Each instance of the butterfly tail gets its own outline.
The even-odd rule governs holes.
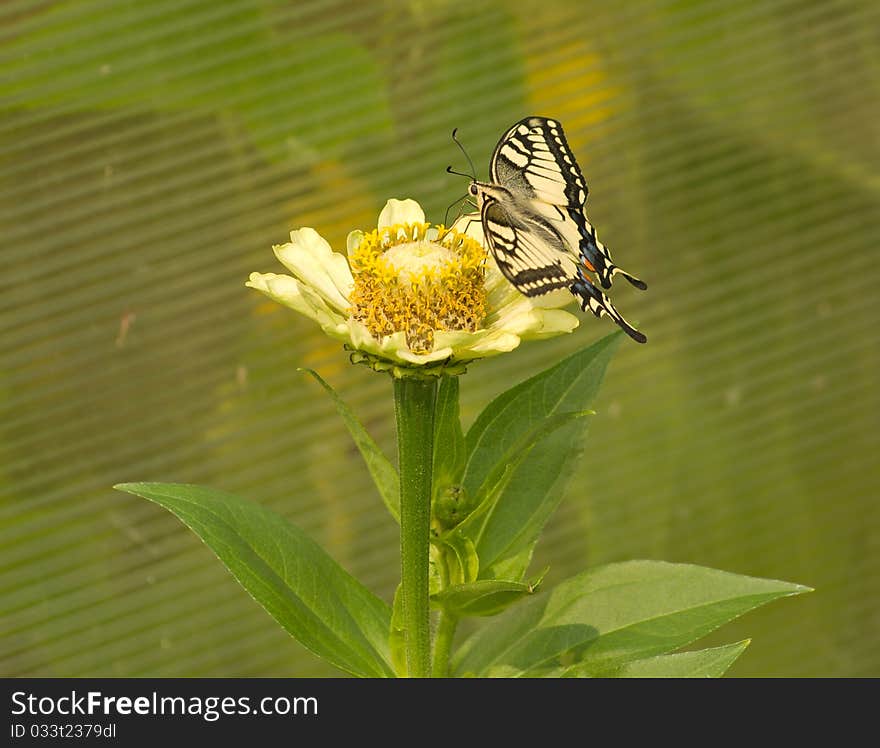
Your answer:
[[[647,290],[647,283],[616,266],[612,266],[613,268],[612,274],[620,273],[632,285],[641,290]]]
[[[611,287],[613,275],[621,274],[627,281],[640,290],[647,290],[647,284],[614,264],[611,258],[610,252],[598,238],[594,228],[587,223],[586,230],[581,232],[581,239],[579,247],[581,258],[588,270],[595,272],[603,288],[607,289]]]
[[[615,308],[610,300],[603,292],[582,275],[570,287],[571,292],[578,297],[581,307],[585,312],[588,308],[596,317],[608,316],[612,319],[636,342],[644,343],[648,340],[645,335],[630,325]]]

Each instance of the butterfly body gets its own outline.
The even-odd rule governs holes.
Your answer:
[[[537,296],[559,288],[568,288],[578,299],[584,311],[588,308],[598,317],[608,315],[637,342],[645,342],[646,338],[622,317],[605,294],[592,280],[590,274],[594,274],[602,288],[610,289],[614,275],[621,274],[637,288],[646,289],[646,284],[615,265],[608,250],[598,239],[584,211],[588,191],[587,184],[569,147],[561,126],[556,120],[539,117],[527,117],[511,127],[500,140],[492,156],[489,183],[473,180],[468,191],[475,197],[487,243],[501,272],[519,291],[528,296]]]

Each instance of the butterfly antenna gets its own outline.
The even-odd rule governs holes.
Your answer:
[[[472,175],[455,171],[451,165],[446,168],[446,172],[454,175],[466,177],[473,180],[475,178]]]
[[[461,142],[457,138],[457,128],[454,128],[452,132],[452,138],[464,155],[471,169],[471,175],[461,175],[464,176],[470,176],[476,182],[476,171],[473,162]]]

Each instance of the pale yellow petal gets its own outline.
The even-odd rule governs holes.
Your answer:
[[[499,270],[493,257],[489,254],[489,258],[485,266],[485,276],[484,285],[490,303],[498,302],[502,303],[504,298],[512,292],[519,293],[515,288],[504,276]]]
[[[580,321],[578,317],[570,313],[557,309],[536,310],[540,320],[540,326],[531,331],[522,333],[521,338],[526,339],[542,339],[552,337],[571,332],[579,326]]]
[[[515,334],[503,329],[496,329],[498,330],[489,331],[477,342],[469,349],[480,356],[487,356],[510,351],[519,346],[521,342],[521,338]]]
[[[472,332],[453,332],[443,331],[435,334],[435,344],[453,349],[455,360],[472,360],[500,353],[498,346],[505,351],[511,350],[519,344],[519,336],[508,334],[503,331],[482,328]]]
[[[455,351],[457,355],[460,350],[465,350],[483,335],[485,330],[477,330],[473,332],[465,331],[437,331],[434,336],[435,348],[442,349],[451,349]]]
[[[561,288],[536,297],[532,297],[531,302],[534,307],[546,309],[555,309],[567,306],[576,300],[574,296],[567,288]]]
[[[353,348],[369,353],[380,355],[380,345],[378,340],[373,337],[365,325],[361,322],[350,318],[348,322],[349,337]]]
[[[492,313],[496,315],[511,306],[520,306],[525,305],[532,306],[527,297],[518,291],[515,287],[502,277],[502,279],[491,287],[487,284],[486,288],[487,294],[487,307]]]
[[[397,352],[398,357],[402,360],[410,364],[423,365],[448,359],[453,355],[454,351],[450,348],[438,348],[427,354],[413,354],[408,348],[404,347]]]
[[[353,230],[347,235],[346,245],[347,257],[351,258],[354,251],[360,244],[364,236],[364,232],[360,230]]]
[[[348,298],[353,287],[353,278],[346,257],[333,251],[330,246],[313,228],[303,228],[291,232],[291,242],[273,247],[276,256],[294,275],[297,279],[314,289],[333,307],[342,313],[349,308]]]
[[[325,331],[334,334],[334,337],[348,337],[346,332],[347,328],[345,317],[331,308],[321,296],[290,276],[270,273],[264,274],[255,272],[251,274],[245,285],[260,291],[276,301],[318,322]]]
[[[488,328],[504,327],[508,324],[508,320],[523,314],[527,314],[535,309],[528,298],[514,290],[514,294],[501,296],[499,295],[502,303],[491,303],[497,299],[490,298],[489,308],[490,312],[486,317],[484,321],[484,326]]]
[[[493,324],[489,326],[489,330],[501,330],[513,333],[517,335],[521,335],[530,331],[542,328],[542,311],[534,309],[527,304],[520,307],[515,311],[509,310]]]
[[[403,200],[393,199],[387,201],[379,216],[378,223],[378,228],[380,229],[397,224],[414,223],[425,223],[425,213],[417,201],[408,198]]]
[[[419,365],[446,359],[453,355],[453,350],[449,348],[440,348],[436,346],[434,350],[425,354],[416,354],[409,350],[404,332],[397,332],[383,338],[380,342],[379,355],[394,361]]]

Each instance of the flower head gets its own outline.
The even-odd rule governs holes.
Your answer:
[[[507,283],[483,248],[479,220],[461,220],[452,228],[428,225],[421,207],[414,200],[389,200],[379,216],[377,228],[367,233],[352,231],[347,240],[347,257],[337,252],[311,227],[292,231],[290,242],[273,247],[276,256],[292,274],[252,273],[247,284],[318,322],[325,333],[340,340],[353,351],[352,358],[399,376],[426,374],[459,373],[469,361],[512,350],[524,339],[548,337],[572,331],[578,324],[577,317],[558,308],[573,298],[566,292],[532,299],[522,295]]]

